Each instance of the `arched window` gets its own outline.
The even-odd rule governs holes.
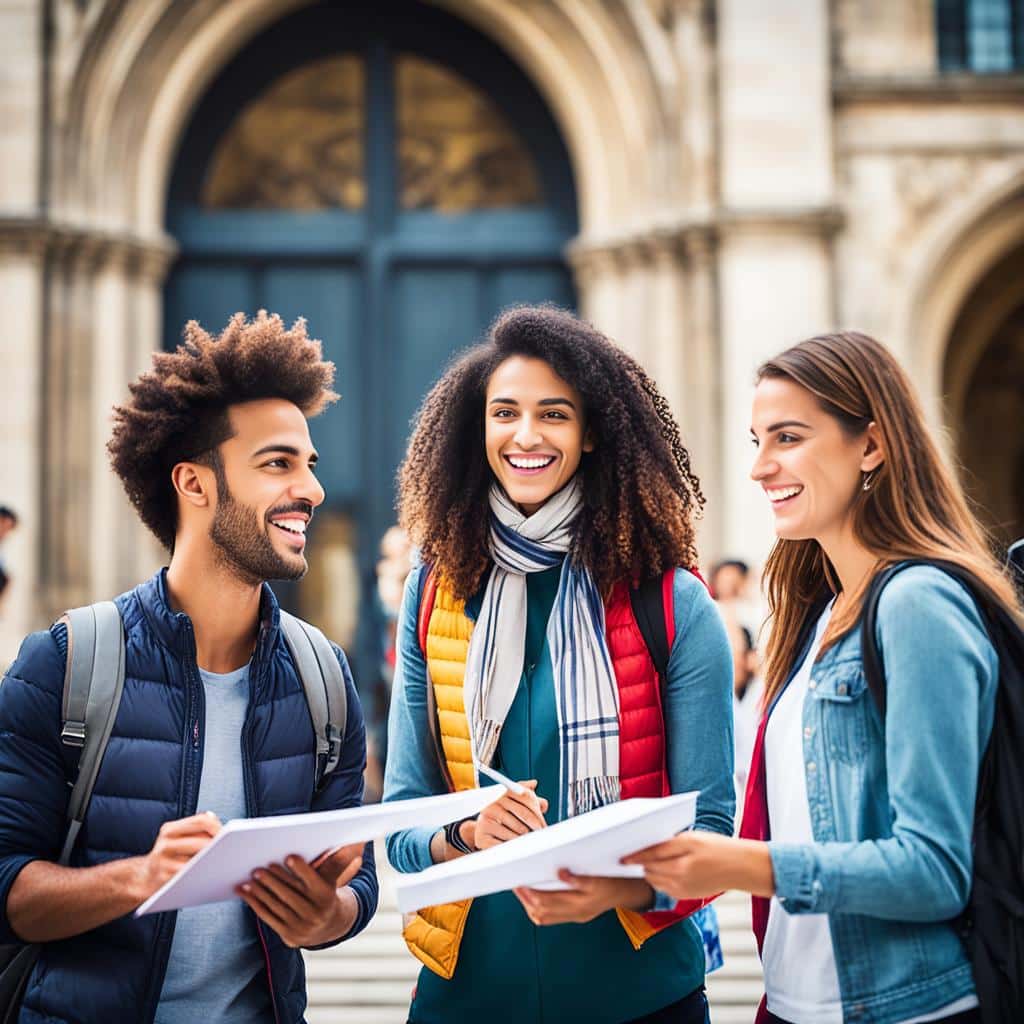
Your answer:
[[[1024,0],[936,0],[936,25],[940,69],[944,71],[970,71],[980,73],[1004,73],[1024,69]]]
[[[364,140],[367,112],[363,61],[356,55],[340,55],[311,62],[283,76],[242,109],[217,146],[201,189],[200,204],[208,209],[362,210],[367,196]],[[534,160],[521,139],[486,94],[446,67],[413,54],[399,54],[394,61],[399,208],[454,213],[540,204],[542,197]]]

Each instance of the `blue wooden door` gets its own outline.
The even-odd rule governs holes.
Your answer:
[[[380,536],[394,520],[394,480],[416,408],[453,353],[476,341],[498,310],[515,302],[553,301],[571,307],[575,297],[562,250],[576,230],[576,200],[568,156],[550,115],[530,83],[499,49],[455,18],[418,2],[386,1],[372,5],[321,5],[306,9],[267,30],[228,66],[201,102],[183,139],[169,195],[167,225],[182,249],[166,288],[166,344],[174,345],[189,318],[215,332],[235,312],[267,308],[290,320],[302,315],[336,366],[341,401],[311,424],[328,501],[316,521],[344,523],[332,536],[348,547],[352,578],[346,585],[355,631],[346,638],[363,685],[374,677],[379,655],[374,570]],[[311,530],[310,577],[296,585],[277,587],[284,603],[321,622],[337,610],[339,591],[317,572],[319,529]]]

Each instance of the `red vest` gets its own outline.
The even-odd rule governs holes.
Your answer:
[[[621,798],[666,796],[671,792],[667,769],[664,714],[658,674],[633,612],[627,585],[617,584],[605,604],[606,640],[618,688],[619,704],[620,786]],[[710,903],[712,899],[680,900],[672,911],[652,911],[643,915],[647,924],[658,932]],[[662,577],[662,600],[668,646],[670,651],[675,638],[674,593],[675,569],[669,569]],[[425,579],[420,603],[419,636],[421,649],[426,652],[426,635],[436,592],[436,579],[431,571]],[[690,570],[703,582],[697,570]]]

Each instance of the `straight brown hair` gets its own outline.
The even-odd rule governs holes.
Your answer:
[[[892,354],[876,340],[859,332],[846,331],[815,336],[792,347],[760,366],[756,380],[785,378],[808,390],[826,413],[836,419],[848,437],[860,436],[873,421],[879,432],[885,459],[875,472],[868,491],[858,489],[851,511],[854,537],[878,558],[877,572],[889,564],[910,558],[941,559],[967,569],[990,594],[1012,611],[1020,613],[1012,584],[992,552],[985,532],[972,512],[957,480],[943,461],[907,375]],[[816,539],[778,540],[767,561],[764,575],[771,625],[766,651],[766,706],[784,684],[799,654],[797,647],[809,614],[819,600],[842,589],[833,566]],[[830,622],[821,647],[821,654],[857,625],[870,576]]]

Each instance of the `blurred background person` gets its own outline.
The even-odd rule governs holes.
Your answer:
[[[737,821],[741,819],[743,798],[755,739],[762,709],[763,682],[759,675],[760,660],[751,631],[730,618],[726,618],[726,627],[731,646],[733,663],[733,703],[735,758],[735,778],[737,798]]]
[[[380,543],[380,557],[376,564],[376,594],[381,620],[378,668],[370,700],[373,709],[372,720],[368,729],[366,787],[364,798],[367,802],[379,801],[383,791],[383,773],[387,750],[387,730],[386,725],[396,664],[396,640],[397,624],[405,583],[414,562],[414,550],[404,529],[394,524],[384,534]]]
[[[758,585],[759,573],[748,561],[730,556],[713,564],[708,580],[712,594],[726,620],[735,622],[756,637],[767,616],[763,598]]]
[[[709,583],[714,599],[720,602],[731,603],[743,598],[746,594],[750,580],[750,567],[746,562],[738,559],[727,559],[715,563],[710,574]]]
[[[380,542],[380,558],[376,565],[377,583],[377,596],[384,619],[382,660],[383,664],[382,677],[389,688],[393,677],[396,658],[395,648],[396,625],[401,605],[405,581],[413,565],[413,549],[405,530],[395,524],[386,531]],[[387,709],[385,705],[384,718]]]
[[[8,506],[0,506],[0,604],[2,602],[5,592],[8,588],[10,578],[4,550],[4,542],[7,537],[18,525],[18,518],[15,512]]]

